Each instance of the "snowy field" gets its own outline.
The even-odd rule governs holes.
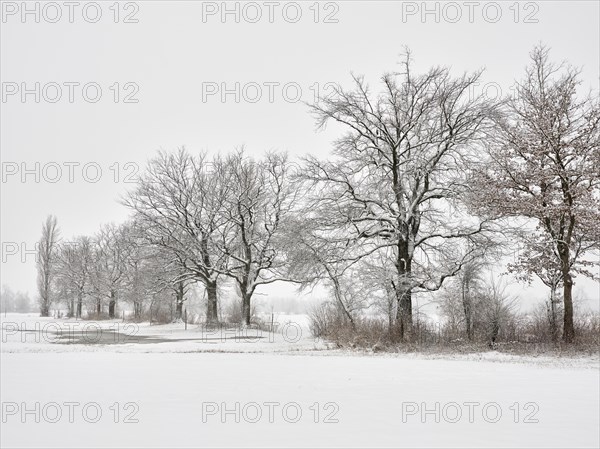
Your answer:
[[[600,371],[597,358],[559,359],[509,356],[493,353],[448,356],[390,355],[340,352],[311,337],[301,316],[279,316],[280,329],[275,335],[253,331],[204,331],[193,325],[184,330],[182,324],[125,328],[126,323],[40,319],[32,315],[10,315],[2,318],[1,388],[2,404],[1,447],[172,447],[557,447],[599,447]],[[287,322],[287,335],[280,330]]]

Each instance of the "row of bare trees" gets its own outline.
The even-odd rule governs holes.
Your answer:
[[[7,285],[2,285],[0,292],[0,310],[4,313],[23,313],[32,312],[35,306],[27,292],[18,291],[14,291]]]
[[[48,316],[51,304],[59,301],[66,304],[69,316],[81,317],[84,303],[99,317],[106,311],[109,318],[116,317],[117,302],[123,300],[131,304],[136,319],[141,318],[144,307],[158,295],[170,300],[175,296],[176,318],[180,320],[188,286],[197,282],[203,285],[207,303],[206,322],[218,322],[217,296],[221,282],[231,280],[241,296],[243,321],[249,325],[251,320],[251,299],[257,287],[279,281],[295,281],[287,277],[289,271],[284,245],[284,230],[298,194],[292,188],[291,165],[285,155],[273,153],[256,162],[241,150],[224,157],[209,158],[204,154],[195,156],[183,149],[172,154],[162,153],[151,160],[137,187],[122,202],[133,210],[132,220],[120,225],[106,225],[94,236],[80,236],[68,241],[61,241],[55,217],[50,216],[44,224],[39,244],[38,271],[41,316]]]
[[[387,278],[396,299],[396,330],[401,338],[412,333],[413,294],[439,290],[447,278],[462,275],[464,289],[469,289],[472,267],[498,249],[498,242],[521,247],[521,258],[509,268],[529,280],[534,274],[552,289],[553,316],[558,285],[563,285],[563,338],[567,343],[574,339],[572,288],[574,273],[595,277],[589,267],[598,264],[600,224],[600,107],[597,95],[578,96],[579,72],[567,64],[557,66],[549,61],[547,48],[535,47],[524,79],[517,83],[516,96],[497,103],[472,93],[481,73],[452,77],[448,69],[434,68],[424,74],[413,74],[409,54],[400,71],[382,77],[383,91],[374,95],[362,78],[354,78],[354,89],[340,90],[311,107],[320,126],[334,121],[347,131],[334,145],[333,160],[307,159],[305,178],[311,204],[310,225],[301,241],[310,255],[314,254],[315,242],[323,248],[316,260],[331,274],[331,260],[335,260],[335,276],[348,272],[350,278],[357,280],[356,262],[384,260],[379,275]],[[343,298],[337,280],[333,282],[337,298]],[[472,333],[472,323],[468,323],[467,334]]]
[[[473,338],[475,316],[473,299],[482,262],[501,257],[503,249],[520,247],[520,258],[508,268],[521,280],[530,281],[535,275],[551,289],[553,311],[558,302],[557,290],[562,286],[564,340],[574,340],[572,292],[574,274],[593,276],[590,268],[599,249],[600,195],[600,109],[597,96],[578,96],[579,72],[568,65],[553,66],[544,47],[538,47],[531,53],[531,63],[511,100],[495,101],[473,94],[482,72],[453,76],[448,68],[435,67],[424,73],[414,73],[409,53],[397,72],[382,76],[380,92],[373,92],[363,78],[354,77],[351,89],[339,88],[310,107],[320,128],[331,122],[343,130],[329,158],[305,157],[298,165],[279,153],[269,153],[257,161],[241,150],[225,155],[191,154],[183,148],[173,153],[162,152],[152,159],[137,185],[122,201],[133,213],[127,225],[106,227],[92,239],[81,237],[73,248],[57,250],[59,284],[76,298],[70,313],[81,315],[81,297],[91,288],[99,309],[106,300],[110,317],[120,296],[130,298],[137,311],[145,298],[171,286],[182,304],[186,283],[201,283],[207,298],[206,320],[210,323],[218,321],[218,292],[222,282],[233,281],[240,296],[244,324],[251,324],[252,297],[258,287],[280,281],[292,282],[305,289],[320,283],[329,287],[338,311],[352,329],[363,310],[374,306],[387,315],[389,332],[401,340],[413,335],[414,295],[439,291],[449,279],[459,279],[457,294],[464,312],[467,338]],[[44,225],[39,264],[42,313],[47,312],[48,261],[57,240],[52,219]]]
[[[131,306],[135,319],[141,319],[145,307],[157,300],[176,298],[176,316],[180,319],[187,282],[177,276],[177,270],[164,253],[145,244],[141,230],[135,220],[119,225],[111,224],[103,226],[94,236],[78,236],[72,239],[61,239],[56,217],[49,216],[43,226],[37,257],[39,305],[41,316],[49,316],[51,309],[65,304],[68,317],[81,318],[85,307],[88,316],[116,318],[118,301],[123,300]]]
[[[292,167],[285,155],[270,153],[258,161],[246,156],[242,149],[226,156],[217,156],[211,159],[205,154],[195,156],[182,149],[173,154],[162,153],[151,161],[137,188],[123,202],[133,210],[147,243],[162,250],[181,273],[179,279],[200,282],[204,287],[207,299],[206,321],[211,324],[218,320],[217,296],[220,283],[227,279],[233,281],[241,297],[243,322],[250,325],[252,297],[258,287],[280,281],[296,281],[289,277],[288,248],[285,244],[289,220],[299,197],[292,183]]]

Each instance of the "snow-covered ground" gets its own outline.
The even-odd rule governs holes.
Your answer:
[[[346,353],[329,349],[326,343],[311,338],[302,316],[279,317],[280,324],[288,322],[288,330],[251,339],[245,334],[205,332],[191,326],[185,331],[182,323],[159,326],[140,325],[127,331],[120,322],[99,322],[103,339],[85,342],[70,321],[9,314],[2,322],[1,384],[2,408],[1,447],[467,447],[600,447],[600,371],[597,358],[560,359],[508,356],[494,352],[461,356]],[[111,329],[131,335],[126,342],[111,341],[115,336]],[[24,339],[22,330],[35,328],[39,322],[39,330]],[[84,333],[89,340],[97,339],[89,326]],[[72,337],[63,331],[73,329]]]
[[[66,319],[39,318],[36,314],[8,314],[7,317],[2,316],[2,352],[91,352],[102,351],[123,352],[281,352],[326,349],[331,346],[320,340],[315,340],[310,334],[307,317],[303,315],[289,315],[279,314],[274,317],[275,333],[256,329],[228,328],[208,329],[202,325],[188,325],[186,331],[184,323],[175,323],[164,325],[151,325],[147,323],[132,323],[119,320],[93,321]]]

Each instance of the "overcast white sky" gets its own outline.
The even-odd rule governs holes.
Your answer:
[[[2,85],[0,146],[3,172],[1,195],[2,283],[35,294],[34,256],[6,253],[12,242],[32,250],[46,214],[56,214],[64,237],[95,232],[102,223],[123,221],[129,212],[116,202],[121,194],[134,185],[125,183],[126,175],[131,174],[159,149],[171,150],[184,144],[190,150],[228,151],[242,144],[254,155],[272,149],[288,150],[293,156],[308,153],[326,155],[337,133],[334,128],[318,133],[303,101],[312,101],[317,90],[325,93],[328,82],[347,83],[351,72],[364,75],[374,86],[383,72],[395,70],[404,46],[411,48],[418,71],[437,64],[452,66],[456,73],[484,68],[489,95],[494,96],[498,85],[506,92],[515,77],[521,77],[531,48],[540,41],[552,48],[552,59],[567,60],[583,69],[584,88],[598,88],[599,74],[600,10],[598,1],[476,2],[471,6],[464,2],[426,2],[430,13],[422,17],[423,2],[368,1],[310,2],[239,3],[239,24],[234,13],[221,17],[222,2],[137,1],[110,8],[114,2],[99,2],[102,16],[93,24],[98,9],[84,0],[74,7],[70,24],[69,9],[62,1],[50,6],[27,2],[28,9],[40,8],[39,24],[33,12],[22,17],[21,2],[2,2],[0,78]],[[82,85],[96,82],[103,92],[97,103],[84,99]],[[594,301],[600,296],[598,284],[580,281],[577,286]],[[210,89],[234,89],[239,82],[239,103],[232,92],[222,99],[219,92],[209,96]],[[40,82],[40,100],[37,104],[33,93],[21,98],[21,88],[35,89],[35,82]],[[54,82],[61,86],[62,98],[53,104],[56,90]],[[21,178],[23,167],[38,173],[39,183],[33,173]],[[64,163],[80,163],[73,167],[73,182],[69,182],[69,167]],[[62,177],[53,184],[57,165],[62,167]],[[73,83],[73,102],[69,101],[69,87],[63,83]],[[96,183],[92,182],[98,166],[103,171]],[[87,91],[89,100],[96,95],[92,84]],[[255,103],[257,86],[261,87],[262,97]],[[124,103],[127,94],[138,103]],[[234,11],[236,2],[227,2],[227,7]],[[51,24],[59,11],[63,16]],[[16,167],[20,173],[9,174]]]

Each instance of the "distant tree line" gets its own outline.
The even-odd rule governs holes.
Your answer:
[[[15,292],[7,286],[3,284],[0,294],[0,311],[3,313],[26,313],[34,311],[36,309],[36,305],[31,299],[28,293],[19,291]]]

